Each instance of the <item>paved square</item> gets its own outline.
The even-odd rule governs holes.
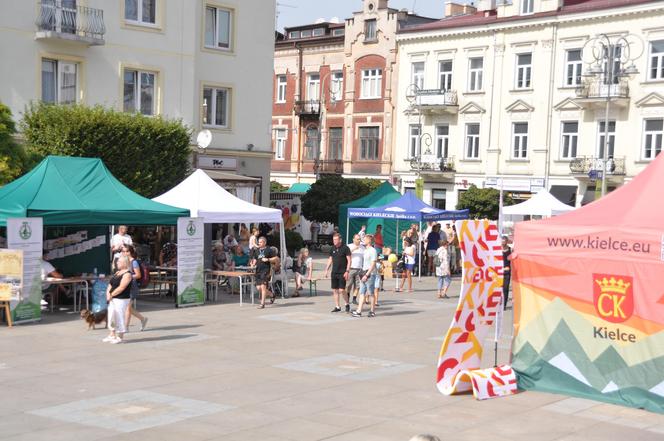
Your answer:
[[[337,377],[347,377],[354,380],[371,380],[397,374],[406,372],[424,367],[423,365],[412,364],[371,358],[361,357],[345,354],[334,354],[326,356],[319,357],[278,365],[276,367],[286,369],[322,375]]]
[[[100,397],[88,400],[82,400],[61,405],[31,411],[30,414],[56,419],[62,421],[75,423],[123,432],[130,432],[170,424],[191,418],[207,415],[232,409],[234,406],[226,406],[213,403],[145,391],[135,391]]]
[[[342,322],[350,319],[347,314],[343,312],[337,313],[334,315],[331,313],[325,314],[303,311],[296,311],[287,313],[267,315],[260,316],[261,319],[276,321],[299,325],[319,325]]]

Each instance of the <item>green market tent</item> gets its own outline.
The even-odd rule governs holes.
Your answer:
[[[285,192],[287,193],[307,193],[311,187],[311,185],[306,183],[294,183],[296,184],[292,184],[290,188]]]
[[[56,156],[48,156],[30,172],[0,189],[0,225],[5,226],[8,217],[42,217],[44,225],[109,225],[120,224],[143,225],[175,225],[178,217],[189,216],[189,211],[154,202],[135,193],[126,187],[113,176],[100,159]]]
[[[396,241],[396,221],[381,219],[372,219],[358,218],[350,219],[348,231],[346,230],[347,224],[348,208],[364,208],[381,206],[389,203],[403,196],[388,182],[383,182],[378,188],[371,193],[359,199],[340,205],[339,210],[339,230],[346,241],[346,235],[350,239],[352,235],[358,232],[362,225],[367,225],[367,232],[373,233],[377,225],[383,225],[383,237],[385,246],[389,246],[394,249]],[[407,222],[401,222],[405,226]]]

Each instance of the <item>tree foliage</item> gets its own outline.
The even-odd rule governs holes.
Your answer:
[[[121,112],[99,106],[89,107],[81,105],[62,106],[39,103],[28,107],[19,126],[26,139],[28,151],[40,158],[50,155],[57,155],[101,158],[110,171],[124,184],[134,191],[146,197],[154,197],[167,191],[185,178],[189,169],[190,142],[191,132],[181,121]]]
[[[462,193],[456,208],[459,209],[469,209],[469,217],[477,219],[484,219],[497,220],[499,213],[499,203],[500,191],[492,188],[485,188],[481,189],[472,184],[468,190]],[[503,193],[503,203],[505,206],[514,204],[512,199],[507,193]]]
[[[273,193],[285,192],[288,188],[288,187],[283,185],[276,181],[271,181],[270,184],[270,192]]]
[[[28,168],[30,164],[30,160],[22,147],[15,141],[13,136],[16,132],[16,128],[12,116],[10,109],[5,105],[0,102],[0,185],[3,185],[14,180],[24,173]]]
[[[334,175],[325,175],[318,180],[312,185],[310,190],[301,198],[302,204],[302,215],[311,221],[315,220],[321,222],[337,223],[339,214],[339,205],[362,197],[370,193],[380,185],[380,181],[373,179],[346,179],[340,176]]]

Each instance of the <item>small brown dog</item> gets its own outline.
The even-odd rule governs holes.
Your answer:
[[[88,330],[92,329],[96,329],[94,325],[104,322],[105,324],[104,328],[108,328],[107,317],[107,311],[105,310],[95,313],[91,311],[86,309],[82,309],[80,313],[81,318],[85,320],[88,325]]]

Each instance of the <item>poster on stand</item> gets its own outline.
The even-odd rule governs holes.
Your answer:
[[[22,250],[18,250],[0,249],[0,301],[5,302],[18,302],[20,298],[20,291],[22,286],[23,270],[23,254]]]
[[[9,249],[22,250],[23,254],[23,272],[21,293],[19,298],[11,302],[10,306],[12,314],[12,320],[16,324],[41,320],[41,302],[42,294],[41,265],[43,242],[43,218],[7,218],[7,237]]]
[[[177,307],[200,305],[204,304],[204,224],[202,218],[179,218],[177,226],[178,245],[177,256]]]

